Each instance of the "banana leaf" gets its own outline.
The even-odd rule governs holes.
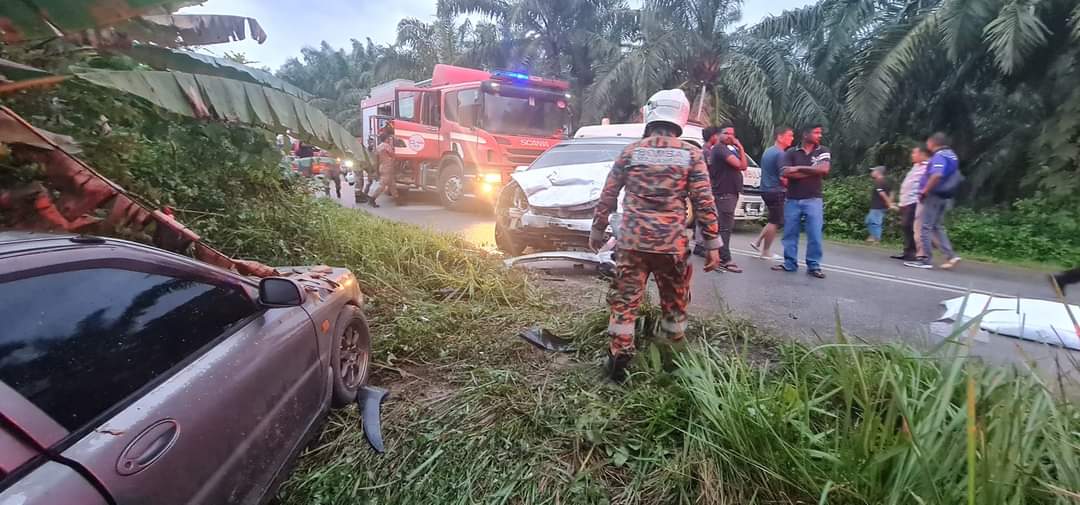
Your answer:
[[[116,71],[96,70],[75,73],[77,77],[97,85],[133,94],[169,111],[193,117],[206,118],[264,126],[275,131],[292,130],[293,134],[313,144],[335,147],[342,152],[359,156],[363,151],[363,146],[340,125],[326,117],[321,111],[298,98],[274,89],[247,82],[214,76],[196,75],[180,72],[152,71]]]
[[[158,70],[171,70],[196,74],[211,75],[231,79],[240,80],[271,87],[306,100],[313,99],[313,95],[279,78],[268,72],[237,63],[227,59],[179,49],[172,49],[142,44],[138,44],[122,51],[127,55],[139,62],[146,64]]]
[[[114,26],[102,27],[67,33],[65,37],[74,42],[96,47],[113,48],[124,48],[131,47],[135,41],[145,44],[152,43],[161,46],[169,47],[209,45],[244,40],[250,30],[251,38],[262,44],[268,36],[256,19],[242,16],[202,14],[190,14],[188,15],[155,15],[138,17]]]
[[[0,36],[4,42],[11,43],[34,39],[53,37],[58,35],[96,28],[115,25],[139,16],[169,14],[184,6],[200,4],[205,0],[0,0]]]

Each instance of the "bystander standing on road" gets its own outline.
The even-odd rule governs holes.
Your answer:
[[[330,184],[334,187],[338,200],[341,198],[341,180],[342,174],[339,161],[328,164],[328,165],[324,175],[328,182],[327,191],[328,197],[330,194]]]
[[[886,168],[882,166],[874,166],[870,171],[873,182],[870,198],[870,209],[865,219],[868,235],[866,242],[874,244],[880,243],[882,236],[884,221],[888,211],[898,209],[892,200],[891,187],[885,176]]]
[[[719,231],[723,244],[720,250],[721,269],[734,273],[741,273],[742,269],[733,261],[730,244],[731,236],[735,223],[735,212],[743,186],[743,172],[748,168],[748,159],[744,148],[736,136],[734,127],[726,124],[719,129],[719,143],[711,151],[710,177],[719,223]]]
[[[376,151],[379,170],[379,186],[370,197],[369,204],[373,207],[379,207],[376,200],[383,192],[388,193],[393,197],[397,196],[394,173],[394,161],[395,151],[393,145],[393,135],[388,132],[384,132],[380,135],[379,144]]]
[[[915,261],[919,259],[920,253],[919,239],[920,235],[917,217],[919,186],[922,177],[926,170],[927,165],[931,152],[924,146],[919,146],[912,149],[911,154],[912,167],[905,176],[901,184],[898,195],[901,219],[901,224],[904,241],[904,248],[900,254],[891,256],[891,258],[908,261]]]
[[[928,163],[928,167],[920,183],[919,205],[924,207],[921,214],[921,234],[920,238],[925,258],[920,261],[908,262],[904,265],[915,268],[932,269],[932,241],[936,243],[947,259],[940,267],[946,269],[954,268],[961,258],[955,254],[944,226],[944,217],[963,178],[959,168],[959,160],[949,145],[951,141],[946,134],[939,132],[930,136],[926,143],[933,155]]]
[[[719,133],[720,129],[714,126],[709,126],[703,129],[703,136],[704,144],[702,148],[702,156],[706,163],[710,174],[713,173],[711,153],[719,142]],[[694,244],[693,253],[698,256],[705,257],[705,248],[703,247],[704,239],[701,235],[701,227],[695,218],[694,225]]]
[[[784,248],[784,263],[771,268],[777,271],[795,272],[798,268],[798,243],[800,234],[804,228],[807,236],[807,249],[805,255],[805,262],[809,275],[821,279],[826,278],[819,265],[823,255],[823,178],[829,173],[831,166],[831,156],[829,150],[820,144],[823,130],[821,124],[802,129],[799,145],[787,151],[784,158],[782,175],[789,181],[785,207],[783,242]]]
[[[763,228],[758,237],[750,244],[751,248],[759,253],[759,258],[766,260],[771,259],[782,260],[782,256],[774,256],[771,252],[771,247],[778,232],[784,226],[784,210],[786,191],[785,185],[781,178],[782,164],[785,153],[792,145],[794,138],[794,132],[790,127],[782,126],[774,129],[774,145],[770,146],[762,155],[760,189],[762,198],[767,208],[767,223]]]

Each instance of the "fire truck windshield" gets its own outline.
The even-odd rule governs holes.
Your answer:
[[[567,101],[561,95],[547,93],[508,92],[508,89],[498,93],[485,91],[481,126],[491,133],[548,137],[567,132],[569,115],[567,108]]]

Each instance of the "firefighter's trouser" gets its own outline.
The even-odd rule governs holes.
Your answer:
[[[684,336],[687,323],[687,306],[690,296],[691,267],[688,262],[688,254],[670,254],[652,253],[629,250],[619,250],[616,254],[616,269],[608,299],[611,310],[608,330],[611,337],[610,351],[612,355],[633,354],[635,349],[634,334],[637,313],[647,285],[648,276],[652,274],[658,288],[663,316],[660,330],[673,341],[680,341]]]

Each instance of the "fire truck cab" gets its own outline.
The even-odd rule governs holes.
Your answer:
[[[528,165],[543,152],[568,136],[570,130],[569,83],[506,71],[485,71],[439,64],[435,66],[432,79],[423,82],[393,81],[373,89],[370,97],[362,102],[366,138],[369,146],[387,122],[393,127],[396,159],[396,181],[400,195],[409,190],[436,192],[444,206],[457,209],[470,197],[493,203],[500,188],[510,180],[510,175],[516,167]]]

